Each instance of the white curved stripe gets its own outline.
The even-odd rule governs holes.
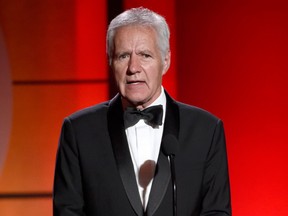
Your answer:
[[[0,175],[2,172],[3,166],[6,158],[9,144],[11,130],[12,124],[12,85],[8,56],[4,40],[4,38],[1,26],[0,27]]]

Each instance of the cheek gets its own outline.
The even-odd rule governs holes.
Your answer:
[[[162,78],[163,68],[160,66],[156,66],[154,65],[150,67],[145,70],[146,71],[148,72],[147,76],[150,82],[152,83],[159,84],[157,83],[161,82]]]
[[[123,86],[123,81],[124,83],[123,79],[123,76],[120,75],[122,74],[116,73],[114,76],[116,84],[118,87]]]
[[[162,77],[165,73],[165,71],[164,71],[162,66],[160,66],[157,71],[158,72],[154,74],[157,74],[155,75],[157,80],[160,81],[162,80]]]
[[[119,82],[125,78],[125,71],[121,68],[118,66],[119,67],[114,67],[113,70],[113,74],[116,81]]]
[[[161,85],[162,81],[162,74],[158,71],[153,71],[156,73],[153,73],[150,77],[150,87],[153,87],[151,88],[156,89]]]

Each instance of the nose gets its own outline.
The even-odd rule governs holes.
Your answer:
[[[138,56],[135,54],[131,54],[128,65],[128,72],[132,74],[137,73],[139,73],[141,70],[140,62]]]

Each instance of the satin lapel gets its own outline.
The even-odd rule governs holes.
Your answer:
[[[168,159],[160,150],[157,167],[153,182],[152,188],[150,194],[147,208],[146,213],[147,211],[147,216],[152,216],[160,205],[164,197],[168,187],[170,180],[171,175],[170,170]],[[165,92],[167,100],[166,113],[165,122],[164,126],[163,137],[168,134],[172,134],[178,138],[179,130],[179,110],[178,106],[174,100]]]
[[[136,179],[128,145],[124,127],[123,118],[123,114],[120,95],[119,95],[112,99],[109,106],[108,115],[108,128],[110,137],[112,144],[115,157],[121,178],[127,195],[132,206],[135,211],[139,216],[143,216],[143,209],[138,190]]]

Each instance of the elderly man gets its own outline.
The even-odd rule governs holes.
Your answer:
[[[222,216],[231,215],[229,182],[224,132],[222,121],[204,110],[178,102],[171,98],[162,85],[162,77],[170,67],[169,28],[164,18],[154,12],[144,8],[135,8],[126,11],[114,18],[110,24],[107,33],[107,51],[119,93],[111,100],[77,112],[66,118],[63,125],[57,157],[54,185],[53,207],[55,216],[70,216],[74,215],[97,216],[167,216],[171,215],[188,216]]]

